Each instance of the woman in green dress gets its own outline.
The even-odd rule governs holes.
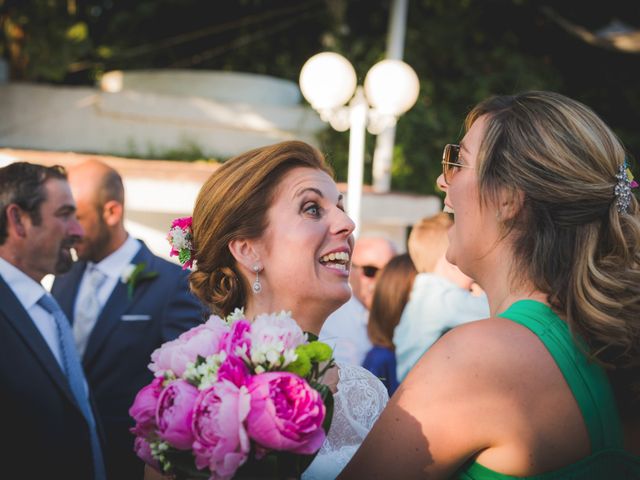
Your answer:
[[[625,150],[614,134],[592,110],[580,103],[559,94],[533,91],[513,96],[492,97],[477,105],[466,118],[466,133],[459,145],[447,145],[438,184],[445,193],[445,209],[456,217],[450,231],[447,259],[477,281],[488,295],[492,317],[455,328],[433,345],[410,372],[340,478],[447,478],[480,479],[534,478],[539,479],[573,478],[608,479],[640,478],[640,218]]]

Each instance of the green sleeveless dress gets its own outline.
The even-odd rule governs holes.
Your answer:
[[[538,336],[554,359],[568,384],[579,406],[591,440],[592,454],[576,463],[555,471],[528,477],[516,477],[495,472],[476,462],[465,465],[454,477],[461,480],[501,480],[525,478],[531,480],[581,479],[606,480],[640,479],[640,458],[623,450],[622,430],[612,390],[604,370],[599,366],[589,361],[585,355],[576,345],[567,325],[547,306],[539,302],[531,300],[520,300],[498,316],[514,321],[526,327]]]

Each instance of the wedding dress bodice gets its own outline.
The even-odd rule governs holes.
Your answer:
[[[388,401],[388,392],[380,380],[363,367],[338,363],[338,370],[339,380],[337,386],[337,391],[334,395],[334,411],[332,421],[327,438],[316,457],[302,476],[302,480],[328,480],[335,479],[354,454],[377,419]]]

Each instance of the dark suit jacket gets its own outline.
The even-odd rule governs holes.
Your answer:
[[[129,298],[126,284],[119,281],[100,314],[93,330],[90,335],[83,359],[83,365],[89,383],[94,393],[97,407],[106,434],[107,444],[105,459],[109,478],[115,480],[142,479],[144,465],[133,453],[134,436],[128,430],[134,423],[127,413],[138,391],[153,380],[153,375],[148,368],[151,353],[163,343],[173,339],[186,330],[201,323],[207,314],[188,286],[188,273],[179,266],[154,255],[143,243],[132,264],[146,263],[145,272],[157,272],[158,276],[149,280],[141,281],[134,290],[133,297]],[[52,293],[72,323],[75,300],[86,263],[78,261],[69,272],[56,278],[52,288]]]
[[[44,339],[30,317],[6,282],[0,278],[0,478],[29,479],[59,478],[83,480],[93,479],[93,466],[89,428],[71,392],[66,377]]]

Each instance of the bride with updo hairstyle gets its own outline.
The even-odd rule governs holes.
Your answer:
[[[242,268],[236,261],[229,247],[231,241],[239,238],[254,239],[260,238],[267,228],[267,212],[279,183],[285,173],[295,167],[308,167],[332,176],[332,172],[319,151],[301,142],[289,142],[249,151],[225,162],[206,182],[201,189],[195,203],[192,220],[194,259],[198,268],[192,272],[190,278],[191,289],[203,302],[211,307],[213,313],[223,317],[230,314],[235,308],[247,306],[252,280],[243,278]]]
[[[344,211],[342,195],[333,179],[331,169],[318,149],[300,141],[287,141],[252,150],[224,162],[203,185],[195,202],[192,225],[195,268],[190,277],[191,289],[217,316],[227,316],[237,308],[243,308],[248,319],[259,314],[288,311],[304,331],[317,335],[327,317],[350,298],[351,290],[348,281],[353,240],[354,224]],[[353,454],[377,418],[388,399],[385,387],[377,378],[360,366],[339,364],[324,377],[334,393],[334,413],[328,436],[315,459],[303,475],[304,480],[335,478]]]
[[[405,379],[340,478],[561,479],[640,479],[640,210],[632,189],[637,186],[630,171],[630,158],[612,130],[587,106],[555,92],[531,91],[516,95],[491,97],[477,105],[466,117],[466,132],[459,145],[446,145],[438,185],[445,193],[445,210],[456,218],[449,232],[447,259],[476,281],[488,295],[491,317],[454,328],[427,350]]]

